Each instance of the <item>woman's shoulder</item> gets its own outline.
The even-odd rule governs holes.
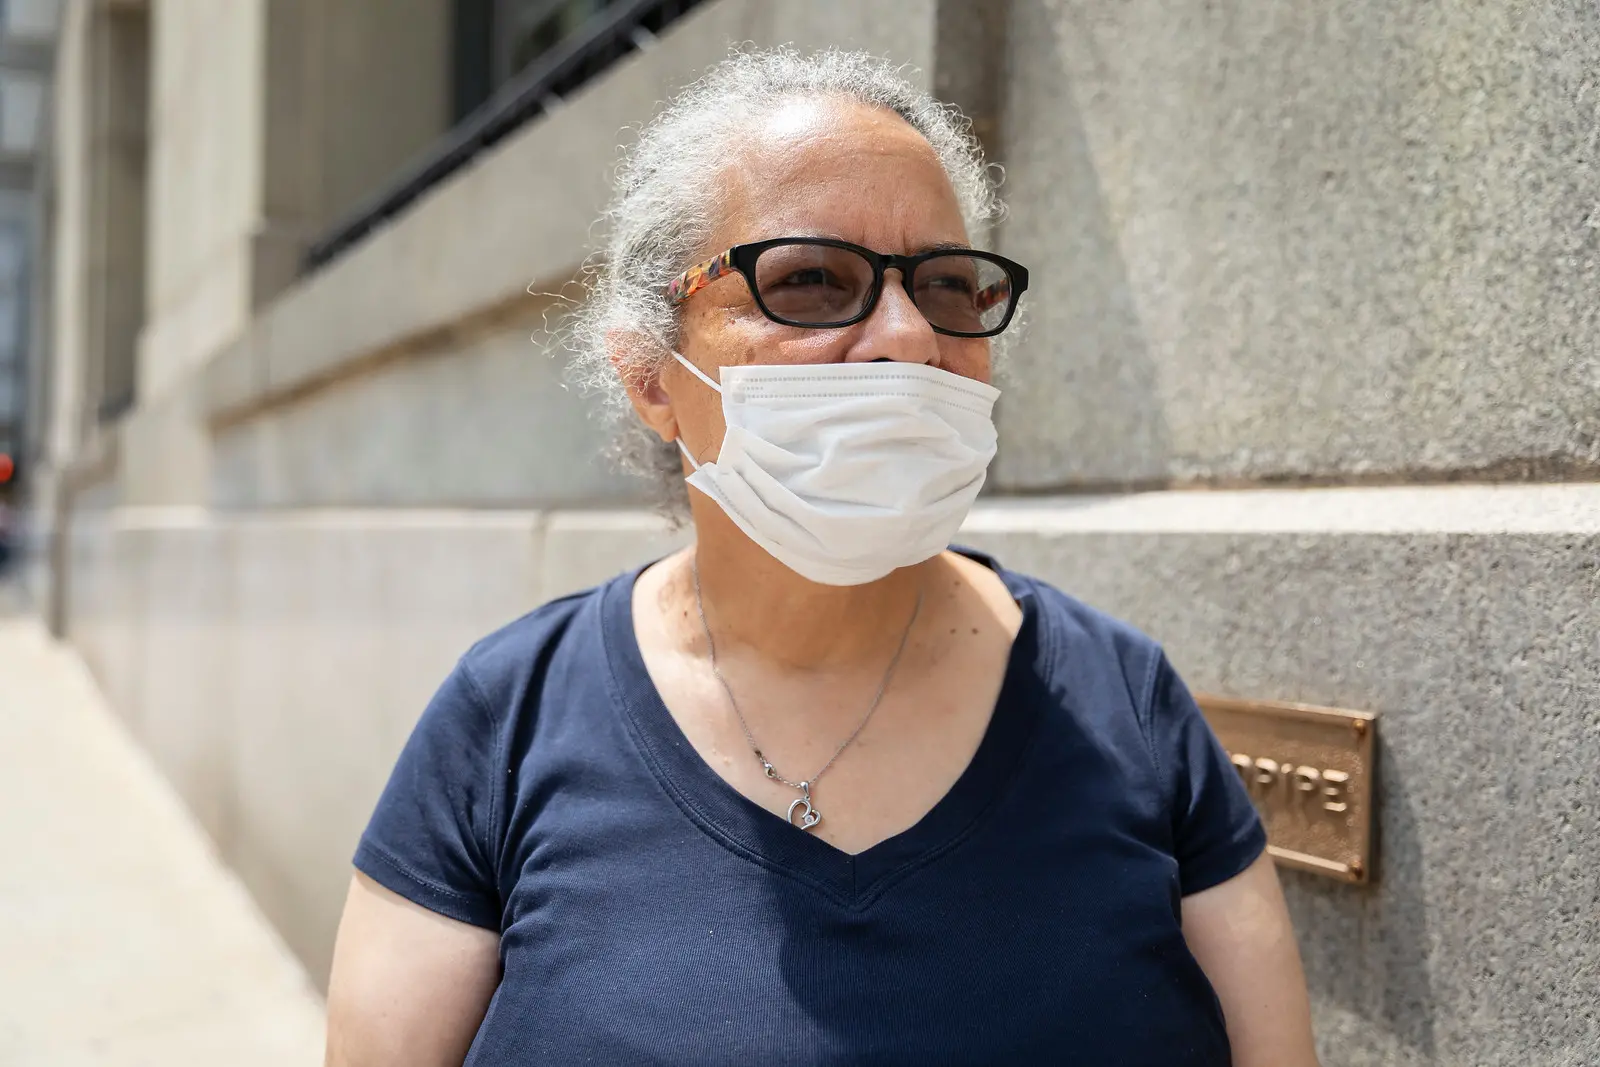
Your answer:
[[[532,676],[547,670],[557,658],[598,661],[603,654],[603,606],[607,595],[620,583],[632,581],[632,571],[595,586],[553,599],[475,641],[460,657],[455,670],[477,691],[478,698],[492,709],[518,700],[527,690]]]
[[[1208,766],[1217,754],[1197,703],[1170,662],[1162,645],[1135,625],[1074,596],[1041,579],[1008,571],[1004,576],[1016,595],[1032,599],[1035,672],[1054,699],[1047,704],[1058,713],[1057,721],[1070,722],[1076,736],[1092,735],[1108,745],[1121,746],[1132,740],[1129,728],[1136,725],[1166,791],[1175,788],[1177,780],[1195,767]]]
[[[1159,642],[1132,623],[1086,602],[1040,577],[1003,569],[1002,576],[1015,595],[1030,597],[1041,650],[1060,669],[1080,676],[1086,672],[1115,671],[1138,698],[1150,686],[1165,656]]]
[[[1040,610],[1048,613],[1055,624],[1066,627],[1071,635],[1126,644],[1131,646],[1150,647],[1156,644],[1155,640],[1132,623],[1104,609],[1092,605],[1045,579],[1029,574],[1007,570],[1005,574],[1009,584],[1022,586],[1037,599]]]

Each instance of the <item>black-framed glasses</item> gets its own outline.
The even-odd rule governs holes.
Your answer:
[[[1028,286],[1028,269],[998,254],[965,248],[941,248],[910,256],[884,254],[847,242],[828,238],[790,237],[738,245],[678,276],[667,288],[668,301],[677,306],[715,280],[734,271],[743,276],[761,312],[776,323],[807,328],[835,328],[853,325],[871,315],[881,294],[887,269],[899,269],[906,293],[936,332],[959,337],[991,337],[1003,331],[1013,318],[1019,298]]]

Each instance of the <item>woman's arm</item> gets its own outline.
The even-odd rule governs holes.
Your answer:
[[[1289,916],[1272,861],[1265,853],[1245,871],[1223,883],[1182,898],[1182,927],[1187,944],[1218,994],[1224,1013],[1235,1067],[1317,1067],[1304,974]]]
[[[335,946],[328,1000],[327,1067],[461,1067],[500,978],[497,933],[428,911],[357,872],[352,881]]]

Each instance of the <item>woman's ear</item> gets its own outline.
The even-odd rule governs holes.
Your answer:
[[[680,437],[676,415],[671,399],[661,380],[662,362],[659,357],[662,346],[660,341],[634,331],[612,330],[606,336],[611,363],[623,384],[636,413],[643,423],[665,441],[670,442]]]

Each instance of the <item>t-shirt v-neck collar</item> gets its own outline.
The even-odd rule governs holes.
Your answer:
[[[793,825],[747,798],[712,769],[688,741],[653,685],[638,645],[632,619],[632,588],[643,568],[619,577],[605,589],[601,608],[612,695],[647,766],[680,809],[706,834],[745,859],[803,883],[846,906],[867,908],[895,883],[956,847],[981,825],[983,817],[1013,779],[1039,713],[1040,614],[1028,584],[977,552],[964,553],[996,570],[1023,610],[1023,620],[1013,645],[996,705],[974,757],[947,793],[913,826],[853,855]]]

